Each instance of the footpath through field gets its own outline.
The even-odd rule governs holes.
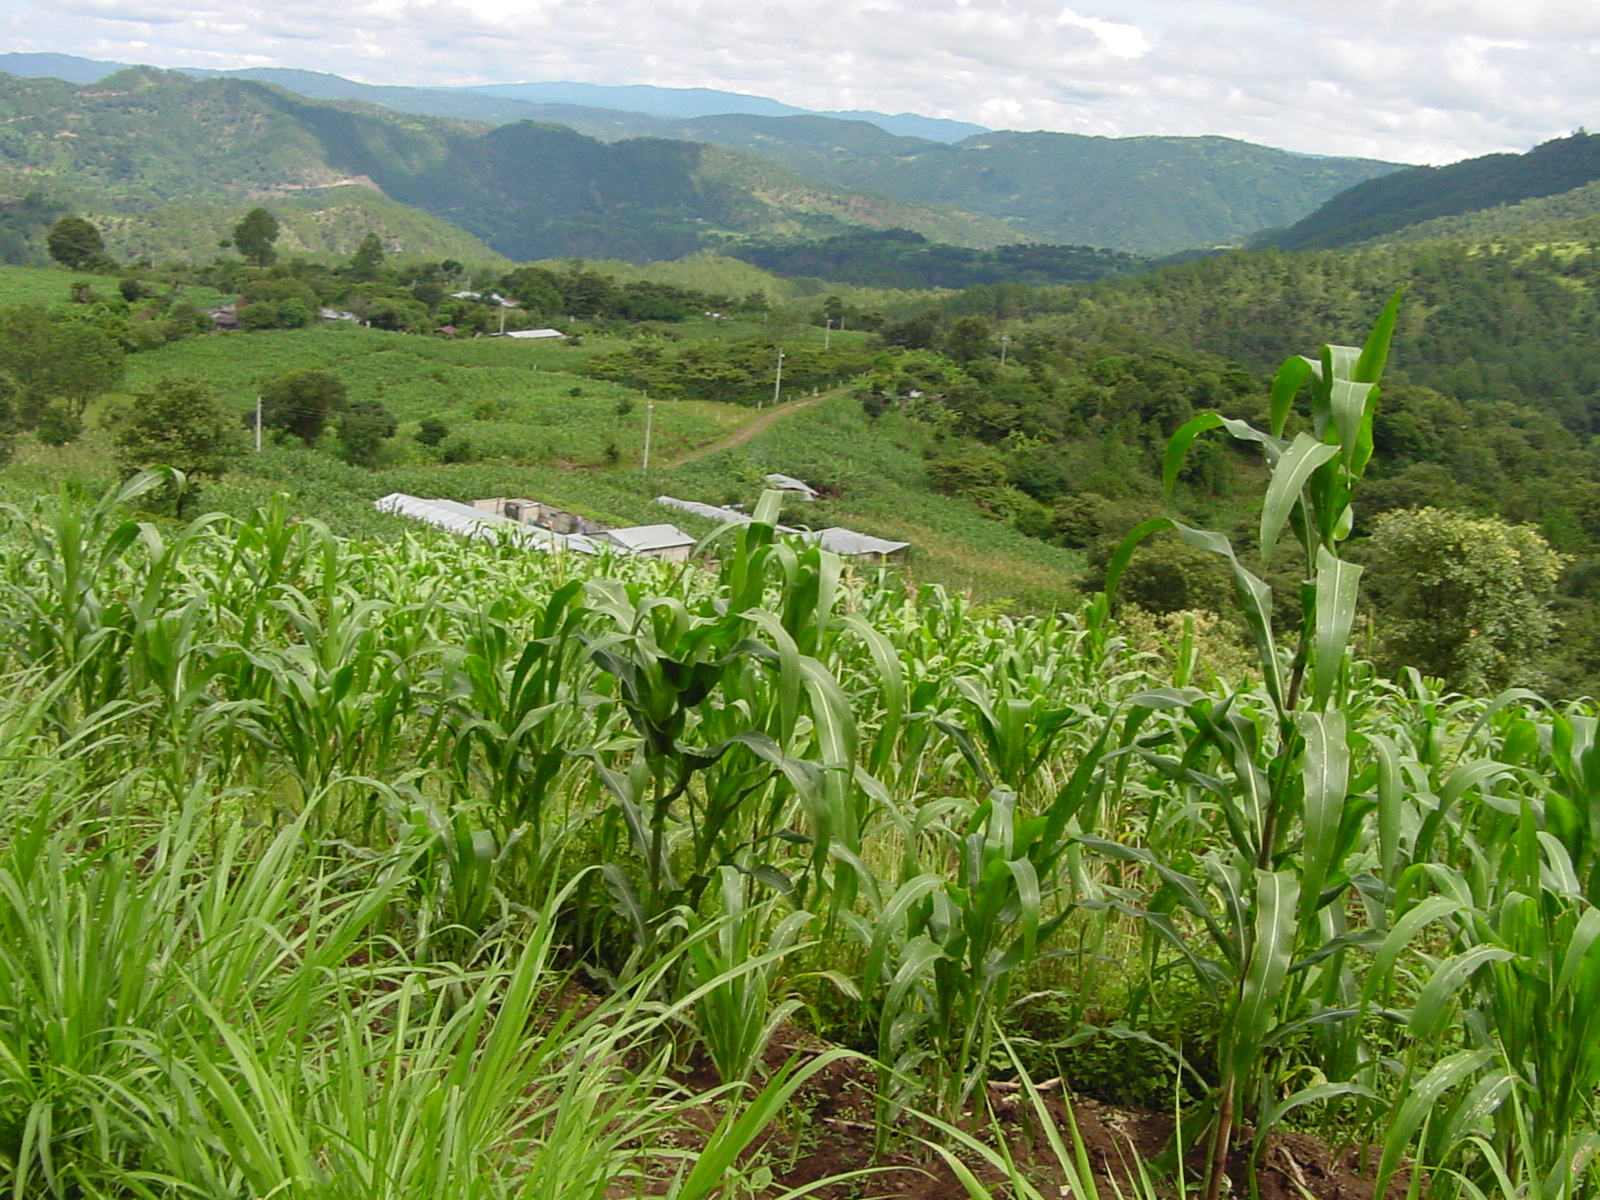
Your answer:
[[[690,451],[664,463],[664,467],[673,467],[694,461],[719,451],[736,447],[747,442],[779,420],[818,403],[839,393],[842,389],[836,389],[799,401],[792,401],[763,412],[729,436]]]

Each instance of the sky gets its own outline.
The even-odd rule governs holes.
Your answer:
[[[1043,129],[1101,135],[1222,135],[1307,153],[1439,164],[1494,151],[1521,150],[1586,125],[1600,127],[1600,0],[1078,0],[1070,7],[1044,0],[462,0],[0,0],[0,51],[47,51],[160,66],[280,66],[324,71],[375,84],[444,85],[556,80],[714,88],[766,96],[808,109],[913,112],[1011,129]]]

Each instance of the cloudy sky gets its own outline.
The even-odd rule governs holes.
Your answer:
[[[0,0],[4,50],[57,52],[166,66],[285,66],[327,71],[370,83],[447,84],[556,80],[710,87],[763,95],[807,108],[921,112],[1003,128],[1046,129],[1098,134],[1221,134],[1305,152],[1439,163],[1496,150],[1519,150],[1584,125],[1600,127],[1600,0],[1074,0],[1073,8],[1045,0],[507,0],[12,0]]]

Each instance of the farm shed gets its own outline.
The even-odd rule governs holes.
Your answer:
[[[672,497],[663,496],[655,498],[656,503],[709,519],[727,523],[750,524],[755,519],[751,515],[732,508],[720,507],[699,502],[683,500]],[[777,525],[777,531],[786,534],[802,534],[803,531],[787,526]]]
[[[461,502],[443,499],[425,499],[401,493],[393,493],[376,500],[374,506],[381,512],[405,516],[477,540],[507,539],[528,549],[546,552],[571,549],[586,554],[599,554],[601,546],[593,539],[579,535],[565,535],[519,523]]]
[[[823,548],[844,558],[864,558],[881,563],[903,561],[910,543],[884,539],[838,527],[830,527],[808,536],[820,543]]]
[[[596,535],[611,527],[604,524],[532,499],[495,497],[475,500],[473,507],[523,524],[539,526],[563,534]]]
[[[687,561],[697,540],[671,524],[658,524],[607,530],[599,535],[600,540],[610,543],[628,552],[676,563]]]
[[[751,523],[753,519],[750,515],[733,509],[666,496],[660,496],[655,499],[656,504],[675,508],[711,520],[744,524]]]
[[[490,337],[503,337],[523,340],[532,339],[562,339],[567,336],[558,330],[547,328],[506,331],[502,333],[491,333]]]

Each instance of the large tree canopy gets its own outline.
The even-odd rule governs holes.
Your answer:
[[[1564,561],[1532,527],[1435,508],[1393,512],[1378,516],[1367,550],[1372,590],[1383,614],[1379,625],[1383,656],[1391,670],[1412,666],[1453,686],[1485,691],[1531,681],[1530,672],[1555,631],[1550,601]]]
[[[264,427],[282,431],[298,438],[309,447],[321,437],[331,416],[347,409],[347,393],[340,377],[324,371],[307,370],[286,373],[263,388],[261,421]]]
[[[259,267],[270,266],[276,259],[275,243],[279,235],[279,223],[266,209],[258,207],[249,211],[233,229],[233,244],[242,256]]]
[[[152,388],[138,392],[115,426],[114,445],[118,465],[129,475],[150,467],[167,466],[183,472],[189,479],[222,477],[244,450],[244,441],[236,416],[223,406],[208,385],[194,378],[168,376],[159,380]],[[198,489],[191,486],[177,501],[180,510],[192,503]]]
[[[97,227],[82,217],[67,216],[56,222],[47,235],[47,249],[53,259],[72,270],[82,270],[104,252],[104,241]]]
[[[99,327],[80,321],[55,317],[40,306],[0,309],[0,370],[12,384],[16,419],[23,428],[36,428],[53,407],[78,422],[92,399],[120,385],[124,375],[124,351],[114,338]]]

